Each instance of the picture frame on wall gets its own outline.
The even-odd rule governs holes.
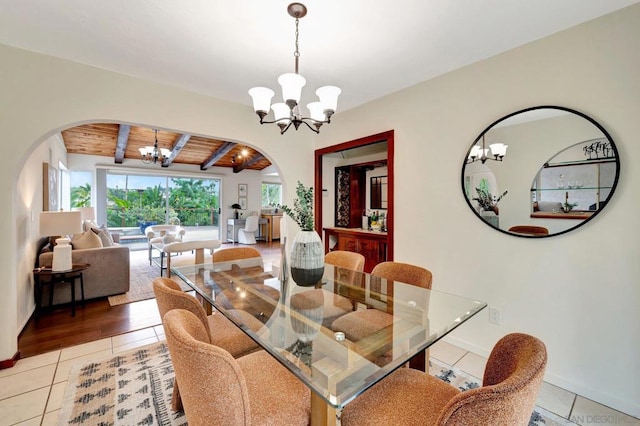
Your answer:
[[[43,211],[56,211],[59,209],[58,202],[58,169],[55,167],[47,163],[43,163]]]
[[[238,196],[241,197],[246,197],[248,193],[248,185],[246,184],[238,184]]]
[[[242,210],[246,210],[247,208],[247,198],[245,197],[240,197],[238,198],[238,202],[240,205]]]

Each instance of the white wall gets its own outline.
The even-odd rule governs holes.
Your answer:
[[[619,12],[566,31],[339,114],[332,120],[331,131],[318,136],[322,147],[389,130],[395,129],[395,259],[428,267],[434,273],[434,288],[482,300],[502,309],[502,326],[489,325],[486,310],[452,334],[449,340],[486,355],[501,336],[516,330],[536,335],[546,343],[550,357],[545,380],[640,417],[640,355],[640,239],[634,231],[640,204],[637,186],[640,181],[640,119],[640,48],[640,4]],[[474,139],[490,124],[509,113],[536,105],[562,105],[588,114],[608,130],[621,152],[621,174],[617,192],[605,210],[589,223],[568,235],[535,240],[507,236],[486,226],[469,210],[461,190],[461,168],[467,151]]]
[[[0,288],[0,360],[12,359],[17,351],[17,336],[33,308],[32,278],[31,273],[36,254],[35,243],[38,239],[37,222],[31,220],[32,210],[37,215],[42,208],[41,193],[42,161],[50,161],[46,149],[41,154],[42,142],[65,128],[89,122],[123,122],[151,126],[243,143],[255,147],[269,158],[281,172],[285,202],[295,196],[295,181],[300,180],[307,185],[312,184],[313,134],[293,131],[281,136],[277,127],[260,126],[248,101],[246,105],[232,104],[181,90],[42,55],[0,45],[0,91],[2,98],[0,105],[0,145],[4,154],[4,167],[0,168],[0,192],[12,196],[0,211],[0,230],[5,237],[0,244],[0,269],[4,273]],[[251,198],[259,190],[256,178],[254,184],[247,181]],[[237,193],[237,184],[230,183],[223,191]],[[260,210],[258,203],[248,205],[253,210]],[[310,158],[309,163],[297,161],[301,158]],[[33,152],[41,153],[30,157]]]

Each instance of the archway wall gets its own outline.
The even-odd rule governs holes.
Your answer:
[[[3,100],[0,104],[0,147],[3,153],[3,165],[0,169],[0,193],[5,194],[5,202],[0,211],[0,232],[4,237],[0,243],[0,269],[3,273],[0,290],[0,361],[13,358],[17,350],[17,335],[33,309],[33,279],[31,275],[35,257],[35,243],[38,239],[38,215],[42,208],[42,162],[52,161],[50,148],[60,131],[71,126],[92,121],[123,122],[144,124],[250,144],[265,154],[279,169],[284,187],[285,202],[294,195],[297,179],[312,185],[313,135],[309,132],[290,132],[281,136],[275,126],[260,126],[248,99],[246,105],[234,104],[183,90],[72,62],[0,45],[0,91]],[[310,162],[301,162],[300,158],[308,158]]]

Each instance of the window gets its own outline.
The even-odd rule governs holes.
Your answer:
[[[111,227],[132,227],[162,223],[177,222],[184,226],[219,226],[220,179],[194,179],[186,177],[172,177],[160,176],[107,173],[107,224]]]
[[[278,205],[282,203],[282,185],[278,183],[262,183],[262,207],[272,207]]]
[[[70,183],[70,207],[85,207],[92,206],[92,190],[91,186],[92,178],[92,173],[87,171],[69,171]]]

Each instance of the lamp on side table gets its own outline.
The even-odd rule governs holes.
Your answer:
[[[55,239],[55,246],[53,249],[53,254],[52,271],[64,271],[72,269],[72,259],[70,239],[65,236],[82,232],[82,213],[79,211],[47,211],[40,213],[39,221],[39,227],[41,236],[49,236],[51,240],[55,236],[62,236]]]

